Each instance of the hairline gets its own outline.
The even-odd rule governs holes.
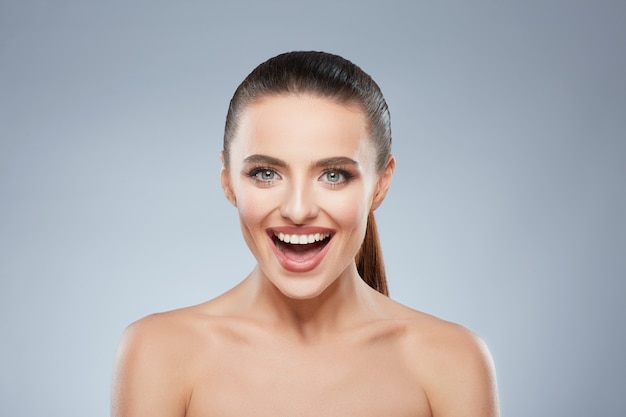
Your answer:
[[[234,140],[238,131],[239,121],[246,111],[248,107],[253,106],[273,97],[308,97],[318,99],[325,99],[341,106],[359,111],[363,117],[365,128],[368,133],[367,140],[371,141],[377,151],[376,141],[373,137],[373,130],[366,106],[355,98],[342,98],[340,94],[335,95],[326,93],[309,88],[302,88],[302,89],[278,91],[266,91],[254,96],[250,96],[243,100],[239,107],[239,111],[235,114],[234,127],[229,143]],[[224,148],[225,161],[230,161],[230,155],[226,155],[226,151]],[[376,163],[376,171],[382,172],[383,167],[380,170]],[[375,159],[378,160],[378,154]]]

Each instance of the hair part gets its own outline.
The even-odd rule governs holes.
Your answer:
[[[376,169],[379,174],[383,172],[391,154],[391,133],[390,116],[387,104],[379,87],[370,76],[359,67],[346,59],[330,53],[311,51],[297,51],[281,54],[266,61],[255,68],[237,88],[230,102],[225,124],[223,154],[225,168],[229,168],[230,145],[236,134],[241,116],[246,107],[263,97],[290,94],[310,94],[348,105],[358,105],[366,117],[369,134],[376,151]],[[360,276],[372,287],[383,294],[388,295],[387,285],[379,239],[373,212],[369,212],[365,237],[355,259]]]

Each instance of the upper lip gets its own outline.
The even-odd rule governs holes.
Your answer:
[[[271,237],[275,234],[280,233],[291,235],[309,235],[319,233],[329,233],[332,235],[335,231],[332,229],[323,227],[307,226],[281,226],[277,227],[273,227],[266,230]]]

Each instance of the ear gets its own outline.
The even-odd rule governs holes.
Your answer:
[[[373,211],[379,207],[383,201],[389,189],[395,168],[395,159],[392,154],[389,158],[385,167],[377,182],[375,193],[373,199],[372,206],[371,210]]]
[[[224,155],[223,150],[220,154],[220,158],[222,162],[222,166],[220,174],[220,180],[223,191],[228,201],[236,207],[237,207],[236,197],[231,184],[230,174],[224,163]]]

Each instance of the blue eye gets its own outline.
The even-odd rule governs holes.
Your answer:
[[[341,173],[334,171],[329,171],[324,174],[325,179],[329,182],[332,183],[336,183],[341,181],[343,177]]]
[[[276,174],[273,170],[265,169],[255,173],[255,177],[260,180],[265,181],[269,181],[273,180]]]
[[[255,182],[260,185],[267,185],[271,184],[275,181],[281,179],[280,175],[273,169],[269,168],[259,167],[260,168],[255,168],[247,172],[247,176],[251,178]]]
[[[347,183],[353,176],[347,172],[343,170],[335,169],[329,169],[324,172],[320,178],[320,181],[326,182],[330,185],[335,186]]]

